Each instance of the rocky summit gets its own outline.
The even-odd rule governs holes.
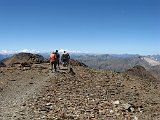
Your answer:
[[[127,73],[119,73],[108,70],[101,70],[91,69],[83,65],[78,62],[73,60],[70,66],[75,74],[71,74],[70,69],[60,65],[60,69],[56,72],[52,73],[49,69],[49,63],[34,64],[31,66],[35,66],[28,69],[24,69],[21,67],[16,66],[8,67],[10,66],[0,68],[0,94],[1,92],[0,101],[0,119],[5,120],[23,120],[21,119],[30,120],[160,120],[160,87],[158,82],[154,82],[138,76],[130,75]]]
[[[131,75],[140,77],[144,79],[145,80],[146,79],[152,81],[157,81],[157,79],[150,73],[152,72],[147,71],[143,66],[137,65],[138,66],[134,66],[133,68],[127,70],[126,73]]]
[[[25,53],[18,53],[20,54],[16,54],[9,58],[4,59],[2,62],[7,66],[14,66],[15,64],[19,64],[23,63],[28,64],[39,63],[37,64],[42,63],[48,62],[48,60],[42,56],[37,54]]]

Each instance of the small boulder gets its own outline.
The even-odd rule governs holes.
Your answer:
[[[0,62],[0,67],[6,67],[6,65],[2,62]]]

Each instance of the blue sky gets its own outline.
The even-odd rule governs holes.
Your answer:
[[[19,50],[26,49],[44,51],[50,51],[56,49],[65,49],[77,51],[97,53],[109,53],[120,54],[124,53],[135,54],[160,54],[160,0],[0,0],[0,50]]]

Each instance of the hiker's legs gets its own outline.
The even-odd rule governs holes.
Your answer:
[[[60,70],[60,65],[59,67],[60,62],[58,58],[57,63],[57,65]]]
[[[53,69],[53,61],[50,61],[50,68],[52,72]]]
[[[59,60],[57,60],[57,64],[59,68]]]
[[[68,66],[67,59],[65,61],[65,67],[67,67]]]
[[[64,58],[62,62],[63,67],[65,67],[66,63],[66,60]]]
[[[66,65],[68,68],[69,64],[69,59],[67,59],[66,61]]]
[[[54,69],[56,72],[57,68],[57,63],[58,62],[54,61]]]

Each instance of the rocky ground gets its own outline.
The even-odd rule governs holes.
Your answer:
[[[0,120],[2,119],[6,120],[15,119],[19,117],[19,114],[18,114],[21,110],[22,106],[21,105],[30,98],[33,98],[37,96],[37,94],[41,93],[45,87],[45,86],[49,84],[48,79],[49,81],[49,77],[48,70],[43,68],[44,69],[40,68],[26,68],[28,67],[21,69],[23,68],[10,67],[0,68]]]
[[[133,76],[123,73],[118,73],[110,71],[104,70],[96,70],[81,66],[72,66],[74,73],[70,72],[66,69],[61,69],[56,72],[52,73],[48,70],[49,64],[41,64],[39,65],[31,65],[35,67],[27,68],[10,67],[0,68],[0,120],[23,120],[21,119],[30,120],[73,120],[130,120],[160,120],[160,88],[159,83],[153,82],[149,80]]]

